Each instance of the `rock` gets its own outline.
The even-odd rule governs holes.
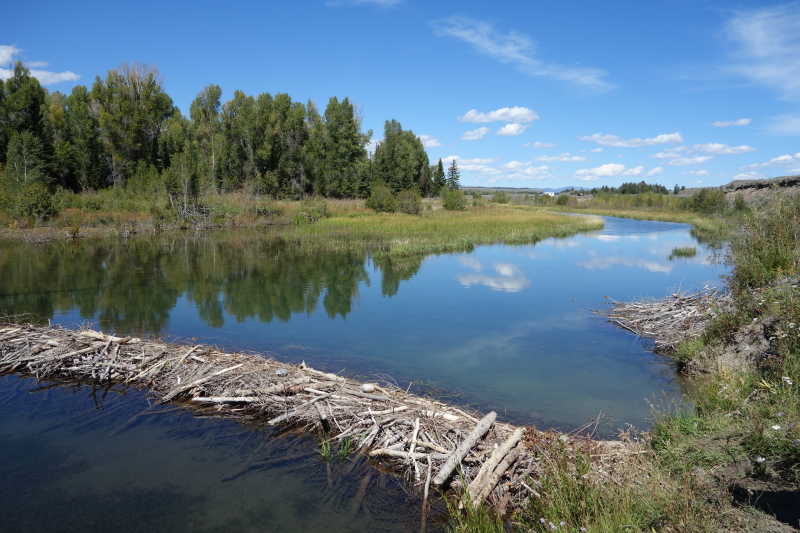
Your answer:
[[[280,376],[280,377],[288,375],[288,371],[286,369],[280,368],[275,371],[275,375]]]
[[[361,391],[365,393],[371,393],[376,391],[378,387],[374,384],[370,383],[363,383],[361,387]]]

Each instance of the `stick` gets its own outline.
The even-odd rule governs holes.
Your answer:
[[[174,390],[166,395],[161,401],[165,402],[169,401],[178,395],[194,387],[205,383],[218,376],[241,367],[244,365],[242,363],[217,371],[210,375],[174,389]]]
[[[201,403],[252,403],[257,401],[259,399],[256,397],[227,397],[221,396],[219,397],[195,397],[190,401]]]
[[[331,394],[329,393],[324,395],[318,396],[306,402],[291,410],[284,414],[274,418],[268,421],[268,425],[276,425],[281,422],[289,418],[304,408],[308,406],[313,404],[319,400],[331,396]]]
[[[475,507],[479,506],[484,499],[490,494],[508,468],[515,462],[519,455],[521,447],[517,446],[508,453],[503,460],[499,463],[497,467],[487,479],[481,490],[477,495],[474,501],[472,502]]]
[[[468,490],[470,501],[474,502],[477,496],[482,490],[484,485],[488,480],[489,474],[492,473],[500,462],[521,439],[524,432],[523,428],[518,428],[504,441],[502,445],[496,448],[488,460],[484,463],[476,476],[470,484]]]
[[[484,416],[467,437],[448,458],[437,474],[433,479],[433,483],[437,486],[443,485],[477,441],[483,437],[488,431],[496,419],[496,412],[492,411]]]

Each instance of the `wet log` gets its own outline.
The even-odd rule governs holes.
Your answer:
[[[497,448],[494,451],[487,461],[484,463],[476,476],[470,484],[468,490],[470,501],[475,501],[479,493],[483,491],[484,487],[488,482],[491,474],[495,470],[497,466],[506,456],[520,441],[524,432],[523,428],[518,428]]]
[[[483,501],[491,492],[508,469],[515,462],[519,456],[521,451],[519,445],[510,451],[489,476],[483,484],[480,490],[472,502],[473,506],[479,506]]]

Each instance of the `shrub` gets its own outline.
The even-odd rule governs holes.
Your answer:
[[[569,200],[569,196],[564,194],[562,194],[558,196],[556,201],[557,205],[564,206],[568,204]]]
[[[314,223],[329,216],[329,212],[327,203],[324,200],[317,198],[303,200],[300,204],[300,208],[295,216],[295,223],[299,225],[302,224]]]
[[[405,190],[398,193],[397,198],[397,210],[403,213],[418,215],[422,212],[422,204],[420,195],[414,190]]]
[[[493,196],[491,201],[495,203],[505,204],[510,202],[510,198],[506,193],[502,191],[497,191],[499,192],[495,192]]]
[[[466,198],[463,192],[464,191],[444,188],[442,191],[441,196],[444,209],[449,210],[466,210]]]
[[[15,217],[20,218],[31,217],[42,220],[46,219],[54,215],[56,211],[53,200],[53,197],[45,185],[37,183],[31,183],[21,187],[15,196],[15,200],[13,206],[13,213]]]
[[[389,187],[382,183],[376,183],[372,186],[370,195],[366,202],[366,207],[374,210],[377,212],[393,212],[397,210],[397,199]]]
[[[713,213],[720,213],[724,212],[727,206],[727,202],[724,193],[721,189],[715,188],[702,189],[691,197],[689,201],[689,208],[695,211],[708,214]]]

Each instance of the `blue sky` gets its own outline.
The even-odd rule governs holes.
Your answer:
[[[381,140],[384,119],[394,118],[423,138],[431,159],[456,157],[462,169],[462,183],[469,185],[554,187],[567,185],[598,186],[638,180],[690,186],[723,184],[736,177],[768,177],[800,172],[800,3],[702,1],[588,3],[584,2],[499,2],[392,0],[316,0],[216,3],[199,0],[191,2],[9,2],[0,7],[0,76],[7,76],[12,60],[22,59],[50,90],[68,91],[77,83],[92,85],[95,76],[129,61],[156,66],[176,104],[185,112],[193,98],[208,83],[220,84],[228,98],[236,88],[251,94],[284,92],[301,101],[312,99],[323,108],[329,96],[348,96],[359,108],[365,128],[374,130],[373,140]]]

